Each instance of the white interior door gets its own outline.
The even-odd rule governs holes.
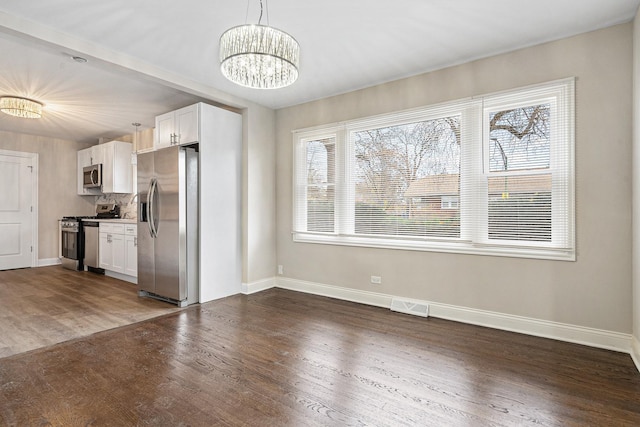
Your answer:
[[[33,173],[35,158],[31,153],[15,153],[16,155],[9,154],[5,151],[0,153],[0,270],[19,268],[34,266],[34,220],[32,210],[33,193],[34,189],[33,180],[35,179]]]

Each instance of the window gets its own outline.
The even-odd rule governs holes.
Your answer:
[[[561,81],[493,95],[294,132],[295,159],[293,236],[295,241],[335,244],[571,260],[575,259],[573,191],[573,78]]]
[[[350,184],[355,190],[355,206],[354,231],[355,235],[412,236],[459,236],[460,220],[458,215],[442,212],[440,199],[442,190],[456,197],[459,193],[460,145],[456,136],[460,125],[458,116],[449,116],[378,127],[352,130],[349,135],[353,152],[353,171]],[[421,201],[417,205],[412,202],[417,195]]]
[[[459,196],[442,196],[441,199],[441,209],[444,210],[458,210],[459,208]]]

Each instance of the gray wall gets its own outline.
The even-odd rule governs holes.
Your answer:
[[[275,138],[274,134],[275,114],[273,110],[252,104],[243,113],[243,183],[243,283],[248,284],[258,281],[273,278],[275,274],[276,258],[275,234],[276,226],[276,211],[275,207],[276,195],[275,175],[276,161]]]
[[[631,190],[632,24],[629,23],[558,41],[496,56],[386,84],[277,111],[276,118],[277,157],[277,263],[284,266],[285,276],[295,279],[485,310],[630,334],[632,328],[631,275]],[[364,248],[296,243],[292,243],[292,130],[307,127],[404,109],[524,86],[571,76],[576,76],[576,120],[577,262],[569,262]],[[370,285],[370,275],[382,276],[382,285]]]
[[[633,337],[632,351],[639,370],[640,368],[640,261],[640,218],[640,11],[638,11],[634,21],[633,54],[633,166],[633,242],[632,259],[633,291]]]
[[[45,260],[58,257],[58,220],[66,215],[89,215],[95,213],[94,197],[77,196],[77,151],[86,148],[90,145],[58,139],[6,132],[0,131],[0,149],[14,151],[34,153],[39,153],[38,165],[39,169],[38,184],[38,204],[39,208],[38,217],[38,259]]]

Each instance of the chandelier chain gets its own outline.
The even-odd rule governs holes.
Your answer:
[[[263,4],[263,0],[259,0],[260,6],[260,13],[258,23],[258,25],[261,25],[261,21],[263,16],[264,9]],[[250,1],[252,0],[247,0],[247,6],[245,16],[245,24],[249,23],[248,22],[248,18],[250,6]],[[269,25],[269,16],[268,5],[268,1],[264,0],[266,4],[266,15],[267,25]]]

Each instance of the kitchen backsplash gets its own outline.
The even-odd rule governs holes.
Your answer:
[[[137,194],[106,194],[106,195],[97,196],[96,203],[114,203],[120,207],[120,212],[121,218],[126,219],[137,219]]]

